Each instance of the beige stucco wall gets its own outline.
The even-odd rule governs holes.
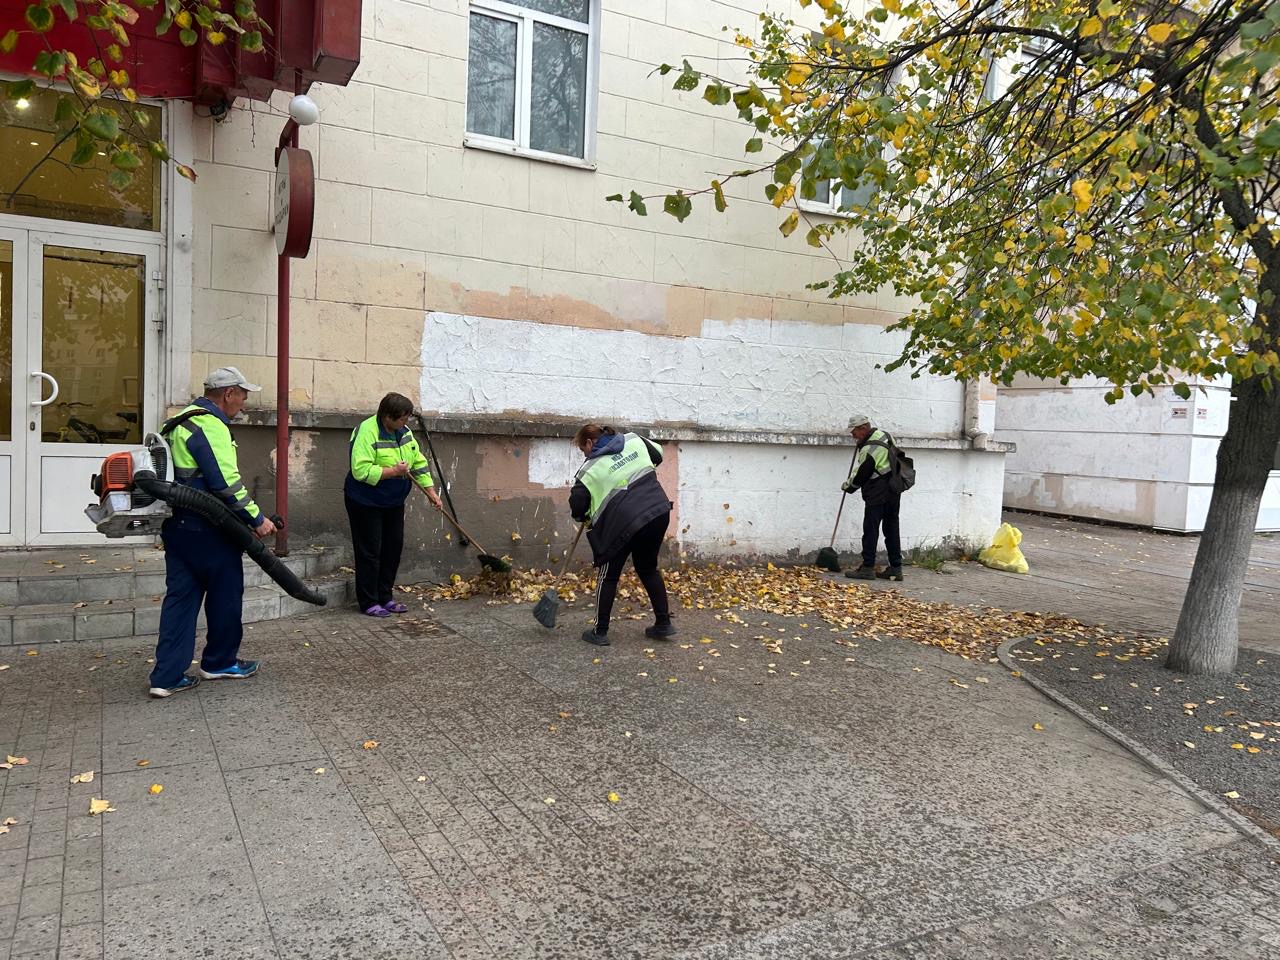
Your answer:
[[[291,402],[297,409],[364,410],[387,389],[418,389],[425,311],[682,337],[700,335],[708,321],[796,325],[816,341],[847,324],[884,326],[894,318],[892,297],[875,295],[839,305],[803,288],[838,269],[831,255],[808,247],[801,230],[786,240],[775,229],[784,215],[763,200],[760,183],[729,185],[729,212],[717,216],[704,197],[694,218],[680,225],[653,203],[647,219],[603,198],[618,191],[661,194],[676,186],[697,187],[750,161],[740,148],[750,134],[743,125],[652,73],[656,63],[688,58],[736,74],[743,54],[722,25],[754,31],[756,3],[703,0],[603,0],[596,171],[464,148],[467,22],[464,0],[365,0],[363,60],[350,87],[313,87],[323,122],[302,132],[302,145],[314,152],[318,177],[315,237],[310,257],[293,263]],[[193,321],[191,366],[194,382],[213,366],[232,362],[272,389],[275,381],[276,258],[269,228],[273,151],[283,120],[283,97],[271,106],[241,102],[219,123],[197,117],[194,127]],[[850,238],[834,241],[836,255],[847,255]]]

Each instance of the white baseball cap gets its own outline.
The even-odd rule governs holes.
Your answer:
[[[871,424],[870,420],[866,415],[860,414],[855,414],[850,416],[848,422],[847,429],[852,430],[858,427]]]
[[[217,389],[235,386],[240,387],[250,392],[257,392],[261,390],[261,386],[248,382],[240,370],[233,366],[226,366],[215,369],[205,378],[204,385],[206,389]]]

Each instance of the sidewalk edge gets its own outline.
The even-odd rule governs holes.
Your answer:
[[[1157,755],[1096,716],[1047,683],[1032,676],[1010,657],[1012,649],[1021,642],[1035,640],[1035,636],[1022,636],[1004,641],[997,650],[997,656],[1003,666],[1042,694],[1123,747],[1130,753],[1170,781],[1207,809],[1223,818],[1242,835],[1266,848],[1273,854],[1280,855],[1280,840],[1232,808],[1219,797],[1201,787]]]

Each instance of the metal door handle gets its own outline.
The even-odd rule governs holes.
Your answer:
[[[59,385],[55,378],[47,373],[42,371],[32,371],[31,376],[43,379],[51,385],[52,389],[52,393],[47,399],[43,400],[38,399],[31,401],[31,405],[35,407],[43,407],[52,403],[57,399],[59,392]]]

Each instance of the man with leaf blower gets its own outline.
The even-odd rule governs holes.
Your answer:
[[[914,483],[914,469],[910,459],[901,453],[888,433],[875,427],[867,416],[855,413],[848,421],[848,428],[858,447],[851,472],[840,488],[848,494],[860,489],[864,503],[862,547],[862,564],[856,569],[845,573],[848,578],[865,580],[880,579],[902,582],[903,577],[899,522],[899,514],[902,492]],[[887,569],[877,572],[874,565],[881,528],[883,532],[889,564]]]
[[[150,677],[150,696],[162,699],[193,688],[203,679],[249,678],[257,672],[260,663],[237,657],[242,639],[243,574],[241,549],[226,539],[205,518],[189,510],[176,509],[161,529],[166,558],[166,591],[161,611],[154,668]],[[239,476],[236,445],[228,426],[239,416],[250,393],[262,388],[247,381],[237,367],[222,367],[211,372],[204,382],[204,393],[160,429],[170,444],[176,483],[212,493],[261,539],[273,534],[277,528],[250,496]],[[206,642],[196,677],[186,673],[194,651],[197,619],[202,603],[207,617]]]

